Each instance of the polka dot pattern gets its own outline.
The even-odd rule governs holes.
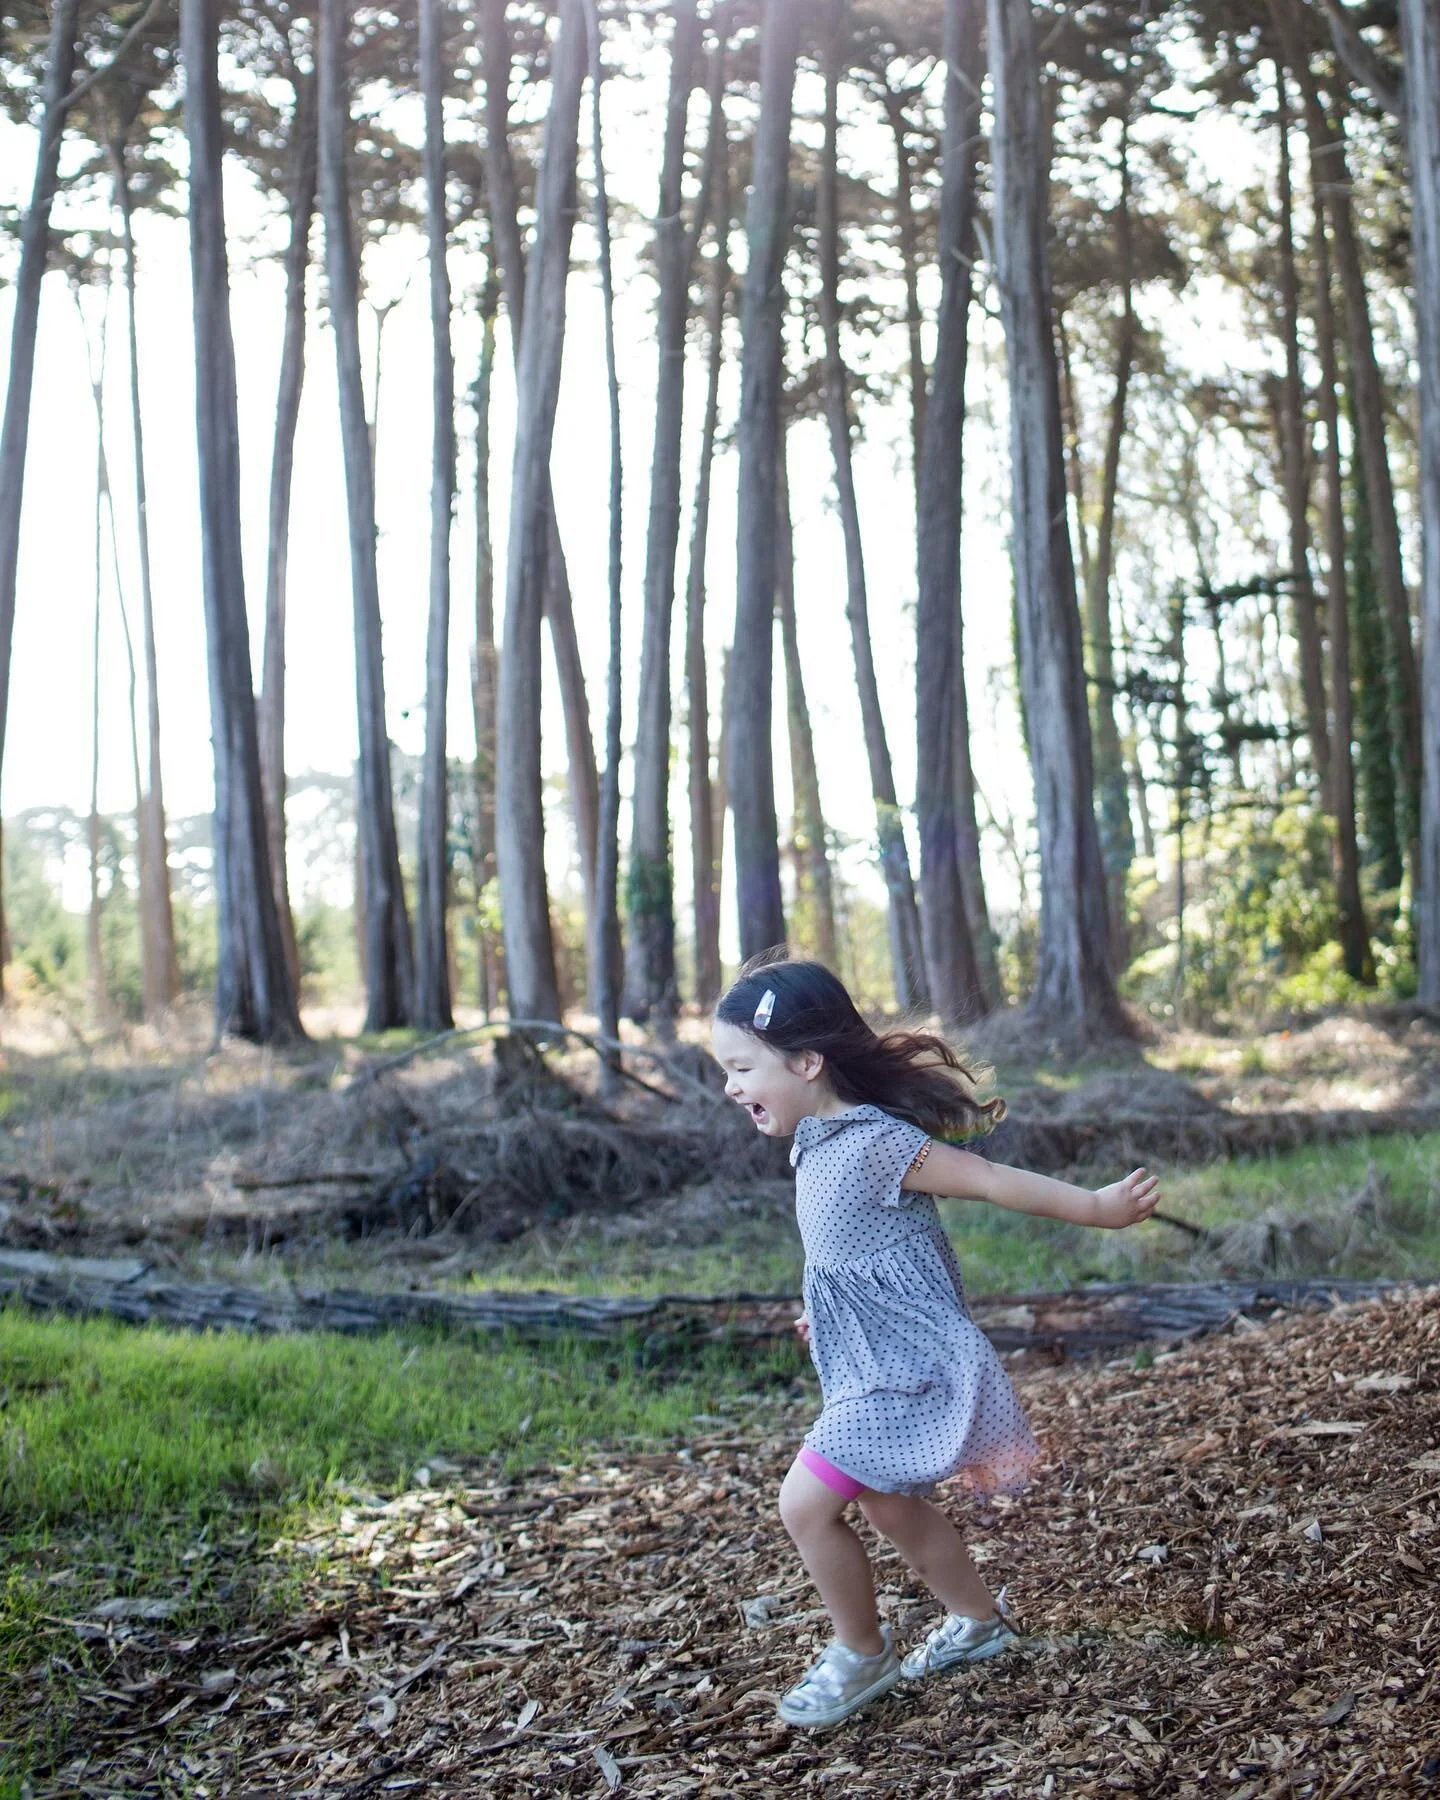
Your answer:
[[[931,1197],[904,1192],[900,1184],[928,1140],[925,1132],[868,1104],[837,1115],[804,1117],[797,1127],[790,1159],[797,1172],[796,1211],[806,1256],[804,1296],[825,1407],[805,1439],[807,1446],[868,1487],[883,1492],[927,1494],[941,1481],[955,1476],[981,1494],[1020,1486],[1039,1452],[1017,1396],[993,1348],[967,1313],[961,1270]]]

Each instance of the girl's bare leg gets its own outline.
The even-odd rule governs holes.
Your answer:
[[[863,1544],[841,1515],[850,1502],[797,1461],[782,1483],[779,1500],[781,1516],[833,1622],[840,1643],[864,1656],[876,1655],[885,1647],[878,1626],[872,1570]]]
[[[994,1600],[950,1520],[923,1497],[867,1491],[858,1501],[868,1521],[894,1544],[909,1565],[950,1612],[979,1619],[990,1619],[996,1611]]]

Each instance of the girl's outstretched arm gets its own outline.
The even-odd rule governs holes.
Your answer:
[[[908,1172],[901,1185],[907,1190],[939,1196],[982,1200],[1011,1210],[1093,1227],[1122,1228],[1149,1218],[1160,1198],[1158,1179],[1142,1167],[1103,1189],[1091,1190],[1031,1172],[991,1163],[976,1154],[933,1141],[921,1164]]]

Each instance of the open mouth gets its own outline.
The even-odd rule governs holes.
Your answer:
[[[769,1116],[767,1109],[759,1103],[752,1103],[747,1108],[753,1122],[757,1127],[761,1127],[768,1122]]]

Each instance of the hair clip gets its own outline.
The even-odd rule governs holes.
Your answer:
[[[754,1013],[753,1024],[757,1031],[767,1031],[773,1015],[776,999],[775,990],[766,988]]]

